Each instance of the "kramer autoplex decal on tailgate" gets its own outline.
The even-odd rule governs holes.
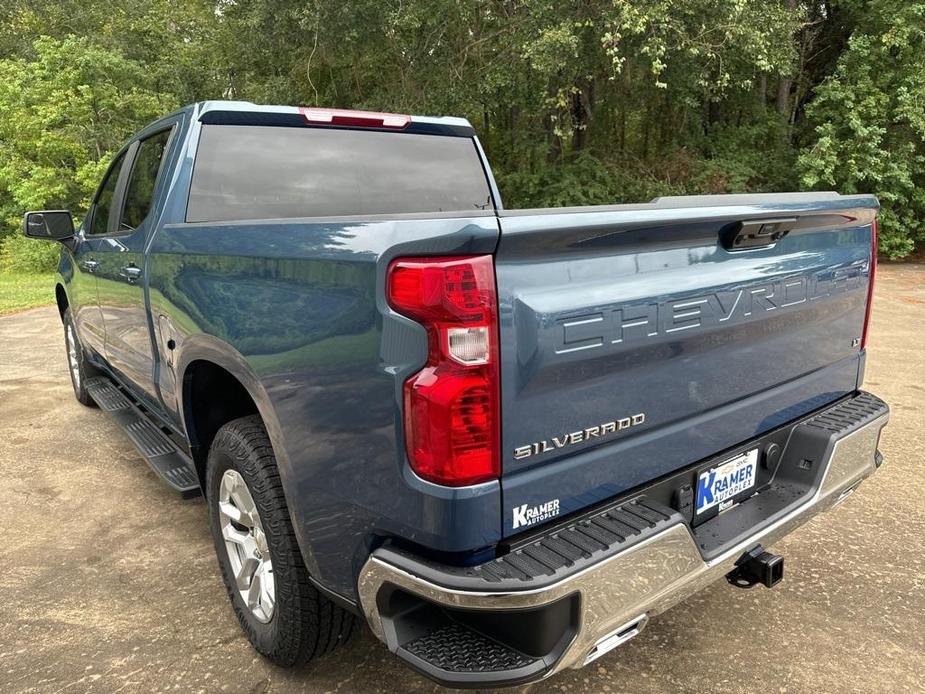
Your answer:
[[[527,504],[522,504],[512,509],[513,525],[513,529],[517,529],[530,526],[550,519],[559,515],[560,511],[560,504],[559,499],[553,499],[531,507]]]
[[[557,319],[556,324],[561,327],[556,336],[554,353],[558,355],[608,346],[617,347],[633,341],[730,322],[737,323],[767,312],[791,308],[829,296],[861,287],[863,263],[851,266],[757,284],[733,290],[723,291],[661,303],[644,303],[603,309],[594,312]]]

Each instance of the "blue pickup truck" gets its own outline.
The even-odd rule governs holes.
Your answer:
[[[333,650],[361,618],[399,659],[441,684],[463,687],[503,686],[533,681],[592,661],[637,635],[651,618],[723,576],[735,587],[773,586],[783,577],[783,559],[766,548],[801,523],[841,502],[880,466],[879,437],[890,413],[886,403],[861,389],[876,256],[876,198],[827,192],[661,198],[643,204],[551,209],[505,210],[480,142],[466,120],[216,101],[186,107],[142,129],[114,158],[78,230],[68,210],[29,212],[24,219],[25,235],[62,244],[56,292],[75,397],[111,413],[161,479],[184,496],[204,495],[221,574],[240,625],[257,651],[278,664],[292,665]]]

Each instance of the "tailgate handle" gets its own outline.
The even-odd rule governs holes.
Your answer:
[[[771,246],[789,233],[796,224],[797,217],[768,219],[746,220],[735,223],[721,234],[721,238],[724,248],[731,251],[742,250]]]

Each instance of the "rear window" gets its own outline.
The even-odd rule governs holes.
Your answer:
[[[283,218],[478,211],[492,208],[489,188],[471,138],[373,131],[204,124],[197,153],[187,213],[189,222]]]

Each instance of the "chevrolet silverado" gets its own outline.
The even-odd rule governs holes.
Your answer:
[[[78,229],[67,209],[26,213],[25,235],[61,243],[56,294],[75,397],[112,415],[159,477],[183,496],[204,495],[222,579],[237,618],[255,649],[277,664],[293,665],[330,651],[347,638],[359,618],[408,666],[449,687],[503,686],[534,681],[597,659],[639,633],[650,619],[719,578],[737,587],[773,586],[783,578],[784,560],[766,549],[798,525],[847,498],[883,461],[877,446],[890,409],[861,388],[876,258],[876,198],[824,192],[659,198],[644,204],[506,210],[474,129],[463,119],[214,101],[188,106],[144,128],[116,154]]]

